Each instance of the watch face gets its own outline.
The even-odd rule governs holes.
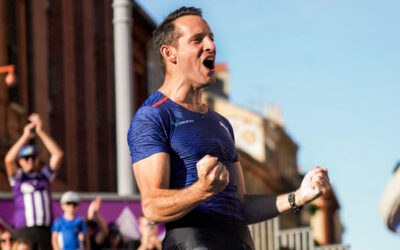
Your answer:
[[[295,202],[295,196],[294,192],[290,192],[292,193],[289,193],[288,199],[289,203],[293,210],[297,213],[301,211],[303,207],[304,206],[297,206]]]
[[[293,192],[291,193],[290,193],[288,197],[289,203],[291,206],[292,207],[294,208],[296,206],[295,203],[295,196]]]

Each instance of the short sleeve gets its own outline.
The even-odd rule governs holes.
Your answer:
[[[54,179],[56,172],[51,169],[49,165],[47,165],[43,167],[40,171],[48,180],[50,182]]]
[[[235,142],[234,132],[232,127],[229,121],[227,120],[226,120],[228,127],[229,132],[233,141]]]
[[[58,232],[60,231],[59,226],[60,228],[60,219],[56,219],[53,223],[51,228],[51,232]]]
[[[163,152],[168,152],[168,125],[166,121],[166,117],[162,115],[160,109],[151,107],[152,106],[147,106],[139,109],[132,121],[129,128],[127,138],[131,156],[133,163],[148,157],[156,153]]]
[[[233,141],[234,143],[235,141],[234,132],[231,124],[225,117],[221,116],[224,120],[224,121],[226,124],[228,128],[228,130],[230,134]],[[235,147],[235,155],[233,163],[234,162],[235,162],[239,161],[238,156],[236,149]]]
[[[17,173],[15,175],[11,176],[8,177],[9,182],[11,187],[13,187],[18,180],[22,180],[21,179],[23,175],[23,171],[19,168],[17,171]]]

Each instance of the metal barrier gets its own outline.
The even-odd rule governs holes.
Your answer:
[[[311,228],[307,227],[282,230],[280,230],[279,225],[279,221],[278,217],[273,219],[255,224],[249,225],[249,229],[254,241],[255,247],[256,250],[348,250],[351,248],[347,245],[338,244],[319,246],[314,246],[313,234]]]
[[[278,235],[277,236],[279,244],[279,248],[287,249],[306,250],[313,250],[314,248],[314,244],[313,240],[312,231],[309,227],[306,227],[302,228],[298,228],[283,230],[278,231]]]
[[[265,221],[255,224],[249,225],[250,232],[253,238],[253,240],[255,245],[255,249],[260,250],[274,250],[275,248],[274,242],[275,242],[274,236],[275,226],[278,226],[277,222],[280,222],[276,220],[278,219],[274,219],[266,221]]]
[[[315,247],[314,250],[348,250],[351,248],[347,245],[336,244],[334,245],[330,245]]]

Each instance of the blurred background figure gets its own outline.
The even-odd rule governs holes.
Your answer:
[[[107,238],[102,247],[108,249],[114,250],[121,249],[126,249],[125,243],[119,229],[117,224],[114,222],[110,222],[108,225],[108,229],[109,233]]]
[[[61,205],[64,215],[60,217],[55,220],[51,229],[52,233],[52,245],[54,250],[69,250],[84,249],[85,238],[87,229],[86,228],[86,224],[81,217],[76,215],[80,200],[78,195],[76,192],[68,191],[62,195],[61,200]],[[86,242],[86,249],[90,249],[90,245],[88,239]]]
[[[2,229],[1,231],[0,229],[0,250],[11,250],[11,247],[14,239],[13,238],[11,231],[10,231],[6,229]]]
[[[88,240],[90,241],[90,245],[91,249],[95,250],[102,249],[101,245],[102,246],[107,238],[109,233],[108,227],[106,222],[100,212],[101,202],[101,197],[96,197],[90,204],[88,208],[87,215],[87,230]]]
[[[134,242],[132,247],[133,249],[142,250],[160,250],[162,249],[162,245],[157,235],[158,229],[157,225],[153,224],[146,218],[142,215],[139,219],[139,231],[141,234],[141,238],[137,241]]]
[[[33,249],[51,249],[51,238],[50,227],[52,219],[50,184],[61,164],[63,157],[63,152],[57,144],[42,128],[42,120],[38,114],[33,114],[28,117],[29,122],[25,127],[22,135],[6,154],[5,161],[6,171],[13,191],[14,199],[14,224],[16,228],[15,234],[17,239],[25,239],[33,244]],[[27,145],[30,140],[39,137],[50,154],[49,164],[40,169],[37,148],[33,145]]]
[[[11,249],[14,250],[32,250],[33,248],[32,249],[32,244],[28,241],[24,239],[17,239],[13,244]]]
[[[381,197],[379,205],[379,211],[382,218],[385,224],[391,231],[395,232],[400,235],[400,160],[396,165],[394,169],[393,174],[386,187]]]

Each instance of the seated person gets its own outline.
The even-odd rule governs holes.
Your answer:
[[[387,227],[392,231],[400,234],[400,161],[395,167],[393,174],[384,191],[381,197],[379,205],[379,211],[384,222]]]

